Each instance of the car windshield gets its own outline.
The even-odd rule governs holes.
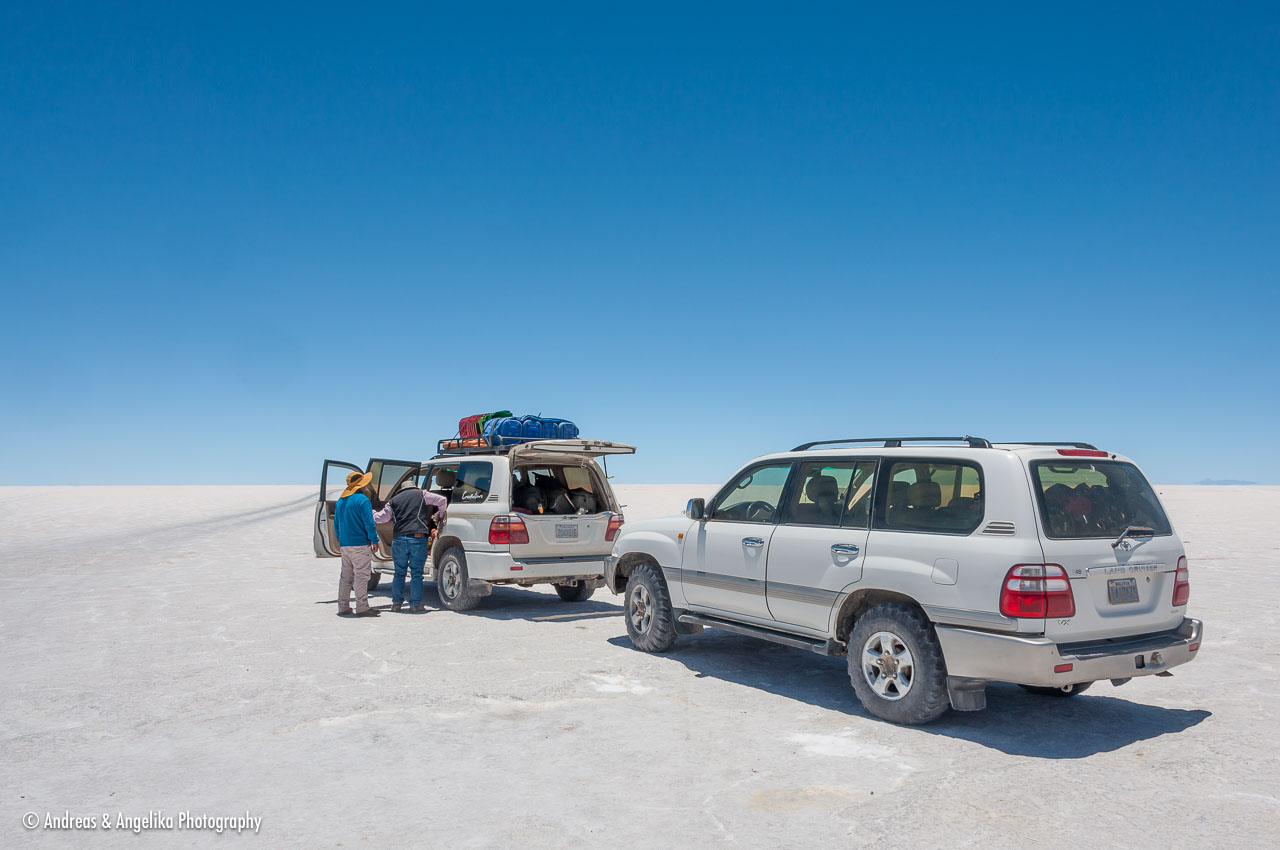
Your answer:
[[[1157,536],[1171,534],[1169,522],[1150,485],[1140,471],[1132,463],[1112,461],[1038,461],[1031,464],[1038,485],[1037,492],[1048,536],[1052,538],[1116,538],[1130,526],[1151,528]]]

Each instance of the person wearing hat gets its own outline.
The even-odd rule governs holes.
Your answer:
[[[371,575],[371,560],[379,539],[370,500],[362,491],[372,481],[371,473],[352,472],[347,477],[347,485],[336,505],[334,519],[341,556],[341,572],[338,603],[338,616],[351,616],[350,599],[353,588],[356,598],[355,617],[377,617],[380,613],[370,607],[368,601],[368,585]]]

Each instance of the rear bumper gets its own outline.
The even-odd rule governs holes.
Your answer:
[[[516,559],[506,552],[466,552],[469,576],[475,580],[529,583],[573,579],[600,579],[604,573],[605,555],[600,555],[566,558],[542,558]]]
[[[1114,640],[1079,644],[1058,644],[1044,637],[1022,637],[940,625],[936,629],[949,675],[977,680],[1013,682],[1020,684],[1051,687],[1110,679],[1124,679],[1162,673],[1194,659],[1202,639],[1203,623],[1187,617],[1175,630]],[[1071,664],[1071,670],[1054,673],[1054,667]]]

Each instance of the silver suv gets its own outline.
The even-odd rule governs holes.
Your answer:
[[[1202,623],[1184,616],[1190,590],[1185,552],[1151,486],[1130,459],[1083,443],[991,443],[983,438],[880,438],[814,442],[749,462],[709,501],[692,499],[684,515],[629,524],[618,537],[605,570],[605,583],[615,593],[625,593],[625,622],[634,647],[655,653],[671,649],[678,635],[718,628],[846,658],[853,688],[868,711],[891,722],[922,725],[946,711],[983,709],[987,682],[1007,681],[1044,695],[1075,696],[1097,680],[1123,684],[1135,676],[1162,675],[1193,658],[1201,643]]]

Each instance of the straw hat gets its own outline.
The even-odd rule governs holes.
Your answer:
[[[343,492],[341,498],[345,498],[352,495],[366,486],[371,482],[372,478],[371,472],[362,473],[356,472],[352,472],[346,477],[347,487]]]

